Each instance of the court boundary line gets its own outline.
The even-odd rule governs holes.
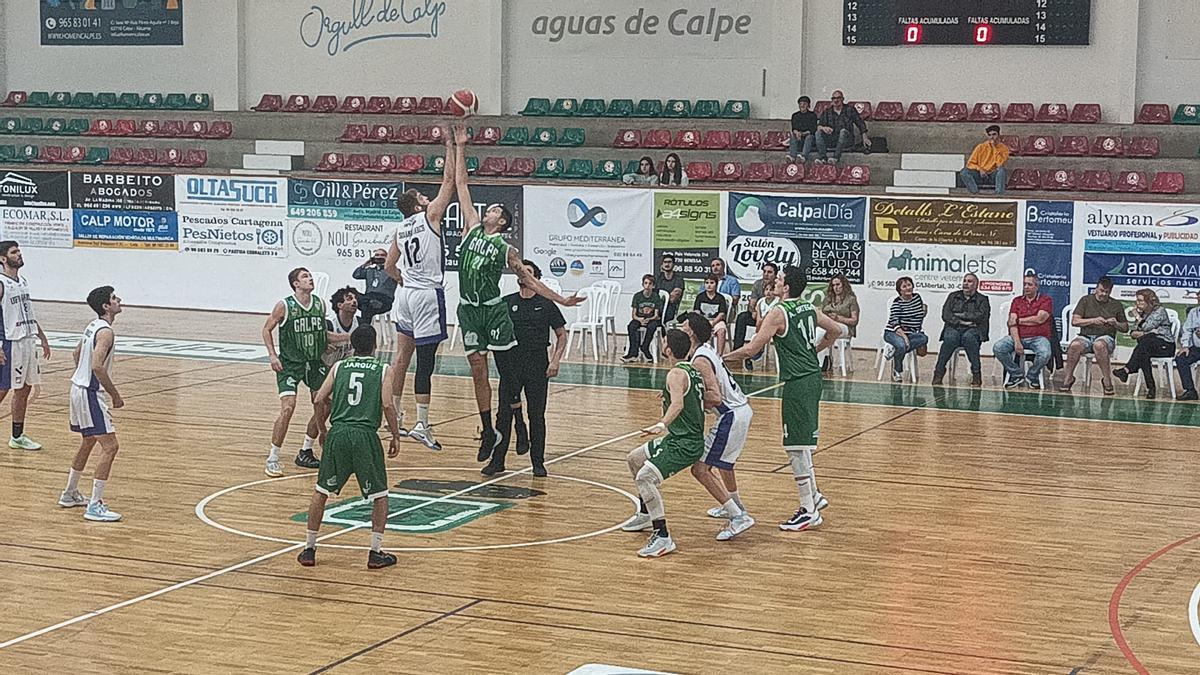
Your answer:
[[[318,675],[349,662],[408,635],[428,627],[441,621],[459,614],[485,601],[484,599],[476,598],[469,602],[451,610],[446,611],[419,624],[408,628],[395,635],[376,642],[354,652],[337,660],[320,667],[310,672],[310,675]]]
[[[1190,627],[1195,641],[1200,647],[1200,583],[1197,584],[1192,593],[1188,603],[1188,615]]]
[[[1135,654],[1125,638],[1119,616],[1121,600],[1126,589],[1138,575],[1159,558],[1182,546],[1200,538],[1200,532],[1177,540],[1162,547],[1145,557],[1126,573],[1114,589],[1110,597],[1108,613],[1111,634],[1120,652],[1139,675],[1149,675],[1149,671]]]

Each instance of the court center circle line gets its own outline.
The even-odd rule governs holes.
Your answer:
[[[1198,583],[1194,589],[1189,600],[1188,607],[1189,622],[1192,634],[1198,646],[1200,646],[1200,583]]]
[[[294,540],[249,532],[219,523],[206,513],[206,507],[216,499],[241,489],[290,479],[315,476],[315,473],[301,473],[279,477],[262,479],[225,488],[202,499],[195,507],[195,515],[207,525],[229,533],[249,538],[291,545],[304,544],[304,540]],[[626,518],[611,526],[595,531],[553,539],[503,544],[439,547],[385,547],[384,550],[391,552],[459,552],[507,549],[564,543],[599,536],[619,529],[628,519]],[[581,483],[612,491],[629,499],[636,509],[640,503],[638,497],[620,488],[586,479],[560,475],[552,475],[548,477]],[[477,471],[475,467],[403,467],[404,471],[446,470],[457,471]],[[357,550],[368,550],[370,546],[321,543],[321,547]],[[431,497],[430,502],[437,498]]]

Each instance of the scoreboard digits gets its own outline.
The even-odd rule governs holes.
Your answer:
[[[943,45],[1089,45],[1092,0],[843,0],[843,46]]]

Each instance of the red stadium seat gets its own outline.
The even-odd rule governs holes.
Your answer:
[[[348,124],[343,133],[339,138],[339,142],[362,142],[369,136],[367,125],[363,124]]]
[[[1035,190],[1039,188],[1041,184],[1041,176],[1039,170],[1035,169],[1024,169],[1018,168],[1011,171],[1007,184],[1007,189],[1018,190]]]
[[[371,165],[366,171],[373,173],[387,173],[396,170],[398,163],[395,155],[389,154],[383,154],[375,157]]]
[[[369,155],[364,153],[355,153],[348,155],[345,168],[344,170],[348,172],[364,172],[370,167],[371,159]]]
[[[815,164],[808,167],[805,182],[812,184],[834,184],[837,180],[839,176],[837,167],[833,164]]]
[[[507,164],[504,158],[500,157],[494,157],[490,156],[483,159],[477,171],[477,175],[484,176],[501,176],[505,174],[507,169]]]
[[[1070,123],[1097,123],[1101,121],[1102,114],[1100,104],[1092,103],[1078,103],[1073,106],[1069,118]]]
[[[111,135],[120,136],[134,136],[137,132],[137,127],[135,121],[131,119],[120,119],[116,121],[113,131]]]
[[[155,164],[158,166],[169,167],[178,166],[183,158],[182,153],[176,148],[164,148],[159,149]]]
[[[470,143],[474,145],[484,145],[486,146],[495,145],[501,137],[502,133],[500,128],[495,126],[485,126],[474,132],[470,139]]]
[[[1124,152],[1127,157],[1138,158],[1155,158],[1159,156],[1160,150],[1160,140],[1156,137],[1135,137],[1128,139],[1124,148]]]
[[[1156,173],[1150,186],[1150,193],[1169,194],[1179,194],[1184,192],[1185,183],[1184,178],[1184,174],[1180,172],[1163,172],[1161,171]]]
[[[1077,181],[1074,171],[1063,169],[1053,169],[1042,172],[1042,188],[1045,190],[1075,190],[1077,185]]]
[[[905,121],[932,121],[936,118],[937,110],[936,105],[931,102],[912,102],[909,106],[904,118]]]
[[[1004,122],[1013,123],[1021,123],[1034,121],[1035,113],[1034,108],[1032,103],[1010,103],[1006,109],[1002,119]]]
[[[215,121],[210,124],[207,133],[204,134],[204,137],[210,139],[226,139],[231,137],[233,130],[231,121]]]
[[[819,117],[822,113],[832,105],[832,102],[829,100],[818,100],[813,108],[814,113]]]
[[[158,137],[173,138],[181,137],[188,133],[182,120],[168,120],[163,123],[158,133]]]
[[[734,133],[731,143],[730,148],[737,150],[757,150],[761,148],[761,133],[757,131],[739,130]]]
[[[392,125],[382,124],[371,125],[370,132],[363,140],[364,142],[377,143],[391,143],[393,139]]]
[[[158,154],[156,148],[148,147],[144,147],[135,149],[134,158],[134,164],[144,166],[154,166],[158,161]]]
[[[968,117],[968,121],[977,122],[1000,122],[1002,115],[1002,109],[999,103],[976,103]]]
[[[260,112],[277,112],[281,110],[283,105],[283,101],[281,95],[271,94],[263,94],[258,105],[252,107],[252,110]]]
[[[787,131],[776,130],[767,131],[762,147],[765,150],[775,150],[786,149],[790,146],[788,140],[791,134]]]
[[[1113,186],[1113,191],[1118,192],[1136,193],[1147,192],[1149,185],[1149,181],[1146,173],[1141,171],[1123,171],[1118,174]]]
[[[904,108],[903,103],[894,101],[882,101],[875,107],[873,118],[876,121],[899,121],[904,119]]]
[[[1123,155],[1123,143],[1121,137],[1111,136],[1100,136],[1095,138],[1092,144],[1090,152],[1092,156],[1109,157],[1118,157]]]
[[[1136,124],[1170,124],[1172,121],[1172,116],[1170,108],[1167,104],[1147,103],[1142,105],[1135,120]]]
[[[706,161],[695,161],[687,163],[686,170],[690,181],[707,181],[712,179],[713,171],[711,163]]]
[[[373,96],[368,99],[362,111],[367,114],[380,114],[387,113],[391,107],[391,99],[383,96]]]
[[[406,96],[396,97],[391,109],[391,114],[412,114],[416,112],[417,102],[414,97]]]
[[[1083,170],[1079,180],[1079,189],[1084,191],[1107,192],[1112,190],[1112,176],[1110,172],[1103,170]]]
[[[722,161],[717,163],[711,180],[730,182],[743,180],[743,169],[740,162],[726,161]]]
[[[966,121],[968,117],[968,109],[966,103],[956,102],[944,102],[936,115],[935,120],[941,122],[959,122]]]
[[[1089,151],[1089,139],[1084,136],[1062,136],[1057,143],[1057,154],[1061,156],[1086,156]]]
[[[341,171],[344,166],[345,158],[341,153],[335,152],[327,152],[322,157],[316,169],[319,171]]]
[[[710,130],[705,133],[700,148],[707,150],[727,149],[731,142],[731,135],[729,131],[725,130]]]
[[[120,148],[112,148],[109,159],[105,161],[106,164],[121,165],[130,165],[134,163],[135,159],[134,149],[122,147]]]
[[[774,176],[774,167],[772,164],[763,162],[755,162],[749,164],[746,169],[745,177],[747,181],[754,182],[769,182],[773,180]]]
[[[193,148],[186,151],[183,159],[180,164],[182,167],[197,168],[206,166],[208,159],[207,150],[203,149],[197,149]]]
[[[96,119],[92,121],[90,129],[83,134],[86,136],[106,136],[111,134],[113,130],[113,124],[110,120],[104,119]]]
[[[208,126],[207,122],[200,120],[193,120],[186,123],[182,132],[179,136],[183,138],[202,138],[208,133]]]
[[[400,144],[414,144],[419,141],[421,132],[420,127],[415,125],[406,125],[398,127],[394,130],[393,142]]]
[[[45,146],[41,148],[39,155],[33,161],[39,163],[61,164],[64,160],[65,152],[64,148],[57,146]]]
[[[871,120],[873,115],[872,104],[869,102],[861,101],[858,101],[850,103],[857,111],[863,120]]]
[[[646,132],[642,139],[641,147],[651,149],[661,149],[668,148],[671,144],[672,138],[670,129],[654,129]]]
[[[150,137],[158,135],[161,128],[160,122],[157,120],[141,120],[133,135],[140,137]]]
[[[536,168],[536,163],[533,158],[525,157],[517,157],[512,160],[505,172],[505,176],[518,177],[527,177],[531,175]]]
[[[842,170],[838,178],[837,183],[841,185],[869,185],[871,176],[870,171],[870,167],[866,165],[847,165]]]
[[[1034,119],[1035,122],[1044,123],[1065,123],[1069,121],[1069,115],[1068,108],[1065,104],[1051,103],[1046,103],[1039,108]]]
[[[0,105],[7,107],[23,106],[28,99],[28,94],[24,91],[14,91],[9,92],[5,100]]]
[[[422,97],[418,102],[414,111],[416,114],[429,115],[441,115],[443,111],[443,100],[437,97]]]
[[[310,104],[310,100],[306,95],[292,95],[284,105],[282,109],[283,112],[304,112],[308,111]]]
[[[87,157],[87,150],[85,147],[76,145],[68,148],[64,157],[64,162],[66,163],[73,164],[82,162]]]
[[[416,173],[425,167],[425,157],[415,154],[404,154],[400,159],[395,171],[399,173]]]
[[[780,183],[789,183],[794,184],[802,182],[805,176],[805,165],[800,163],[792,162],[786,162],[780,165],[774,176],[774,181]]]
[[[355,114],[362,113],[366,104],[364,97],[355,95],[356,96],[346,96],[342,101],[340,106],[336,106],[337,112],[342,113]]]
[[[309,112],[320,113],[330,113],[335,111],[338,107],[338,101],[336,96],[328,95],[320,95],[315,97],[309,109]]]
[[[1029,156],[1046,156],[1055,154],[1055,142],[1053,136],[1039,135],[1035,135],[1027,138],[1022,148],[1022,154]]]
[[[640,147],[642,139],[640,130],[627,128],[619,130],[614,140],[613,145],[614,148],[636,148]]]
[[[678,149],[689,150],[699,148],[701,137],[701,133],[695,129],[684,129],[677,131],[671,144],[671,148]]]
[[[417,142],[420,144],[426,144],[431,145],[442,144],[444,141],[443,131],[441,127],[437,125],[423,128]]]
[[[1002,135],[1000,138],[1000,142],[1008,147],[1011,155],[1021,155],[1021,137],[1014,135]]]

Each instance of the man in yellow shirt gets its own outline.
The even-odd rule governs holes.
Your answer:
[[[989,176],[994,176],[995,194],[999,195],[1005,192],[1007,173],[1005,166],[1010,154],[1009,147],[1000,142],[1000,128],[997,124],[986,127],[987,139],[976,146],[961,173],[963,184],[971,194],[977,194],[979,190],[979,181]]]

